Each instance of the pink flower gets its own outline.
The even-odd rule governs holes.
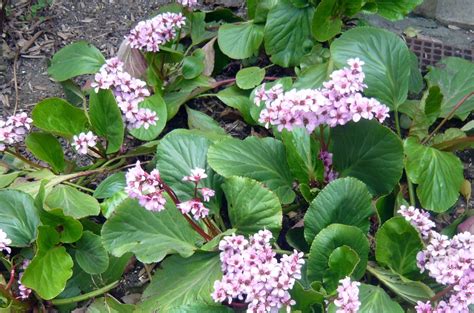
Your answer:
[[[428,212],[418,209],[412,206],[407,207],[403,204],[398,211],[401,215],[417,229],[425,239],[428,237],[431,231],[435,226],[434,222],[430,220],[430,216]]]
[[[0,119],[0,151],[4,151],[8,145],[16,144],[25,140],[26,134],[30,131],[31,127],[32,120],[25,112],[21,112],[9,117],[5,120]]]
[[[187,214],[191,213],[196,220],[206,217],[209,213],[209,209],[205,208],[203,203],[197,199],[193,199],[188,201],[180,203],[177,206],[183,214]]]
[[[197,167],[191,170],[191,175],[188,176],[184,176],[182,180],[185,181],[189,181],[198,183],[199,182],[203,179],[207,178],[208,177],[204,169]]]
[[[19,296],[18,298],[22,300],[24,300],[28,299],[32,291],[32,290],[28,288],[21,283],[21,279],[23,275],[23,272],[19,274],[18,284]]]
[[[199,189],[203,197],[204,201],[208,202],[209,200],[210,202],[210,198],[215,196],[215,191],[213,189],[207,188],[204,187]]]
[[[88,133],[81,133],[78,135],[74,135],[72,144],[71,144],[76,151],[80,154],[86,155],[88,151],[88,147],[94,147],[96,146],[98,137],[94,135],[90,130]]]
[[[361,304],[359,300],[359,289],[360,283],[355,281],[352,283],[350,277],[347,277],[339,281],[339,286],[337,289],[338,294],[337,299],[333,302],[338,308],[336,313],[357,313]]]
[[[177,2],[183,6],[188,7],[193,7],[197,5],[198,1],[196,0],[177,0]]]
[[[415,307],[416,313],[432,313],[433,311],[433,309],[430,302],[428,301],[424,303],[425,302],[418,301],[416,306]]]
[[[11,253],[11,248],[8,246],[12,243],[11,239],[9,239],[6,233],[1,229],[0,230],[0,251],[4,251],[8,253],[8,254]]]

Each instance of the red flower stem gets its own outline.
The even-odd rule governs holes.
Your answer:
[[[434,302],[442,298],[451,291],[454,287],[454,285],[451,285],[446,288],[435,294],[430,300],[430,302]]]
[[[16,266],[12,265],[10,273],[10,276],[9,280],[5,289],[11,293],[13,296],[13,294],[10,289],[11,289],[11,287],[14,281],[15,273],[15,267]]]
[[[196,223],[186,214],[182,214],[195,231],[199,233],[207,242],[213,238],[210,236]],[[180,202],[177,196],[174,192],[168,185],[161,181],[162,186],[164,190],[168,193],[175,204],[177,206]]]
[[[215,88],[231,83],[235,83],[236,82],[236,78],[232,78],[230,79],[229,79],[218,81],[213,84],[212,85],[212,89]],[[280,77],[268,76],[267,76],[263,79],[268,80],[276,80],[280,79]]]

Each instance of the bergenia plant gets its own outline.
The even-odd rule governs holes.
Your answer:
[[[357,12],[376,13],[390,19],[400,19],[421,1],[393,5],[382,1],[341,1],[247,0],[246,20],[225,7],[206,12],[198,1],[182,0],[162,7],[128,31],[116,55],[106,55],[85,41],[68,44],[53,56],[47,73],[64,88],[66,98],[46,98],[29,111],[1,112],[0,128],[0,312],[56,311],[179,312],[334,312],[338,313],[469,312],[474,303],[474,248],[470,172],[463,169],[466,152],[474,143],[472,118],[474,87],[472,62],[450,56],[428,70],[423,79],[416,57],[397,34],[359,23]]]

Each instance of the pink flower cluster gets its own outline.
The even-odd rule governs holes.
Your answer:
[[[188,7],[193,7],[197,5],[198,3],[198,1],[196,0],[177,0],[177,2],[183,6]]]
[[[259,121],[269,128],[269,125],[276,126],[279,132],[285,129],[290,131],[295,127],[305,127],[310,134],[318,125],[328,125],[332,127],[345,124],[351,120],[357,122],[362,119],[370,120],[376,118],[382,123],[388,115],[389,109],[373,98],[365,98],[361,93],[367,86],[363,83],[365,76],[362,70],[363,62],[357,58],[348,60],[349,67],[334,71],[331,75],[331,80],[323,83],[323,88],[317,89],[291,90],[284,93],[281,85],[277,85],[266,91],[264,83],[256,92],[254,102],[259,106],[261,102],[265,101],[265,108],[261,111]]]
[[[230,303],[236,299],[248,303],[247,312],[263,313],[268,312],[276,312],[281,308],[286,307],[287,312],[291,312],[291,306],[295,304],[290,295],[290,291],[293,287],[296,279],[301,279],[301,269],[304,263],[303,253],[295,251],[290,255],[283,255],[278,263],[276,255],[272,250],[270,242],[273,234],[267,230],[262,230],[247,239],[240,235],[227,236],[222,239],[219,245],[222,270],[224,274],[223,278],[214,283],[214,291],[212,295],[214,301]]]
[[[328,152],[328,151],[321,150],[319,156],[319,157],[322,161],[324,166],[324,183],[328,183],[338,178],[338,173],[332,169],[333,158],[333,154]]]
[[[356,281],[351,282],[350,276],[345,278],[340,280],[339,285],[337,289],[338,294],[336,299],[334,303],[338,308],[335,313],[357,313],[361,304],[359,300],[359,289],[360,283]]]
[[[451,239],[433,230],[434,224],[428,221],[428,216],[423,211],[413,208],[401,208],[402,215],[417,228],[427,242],[426,249],[418,253],[417,258],[417,264],[422,272],[427,271],[429,275],[435,279],[438,283],[449,286],[448,288],[452,288],[447,294],[445,300],[441,300],[434,308],[431,302],[419,302],[415,308],[418,313],[469,313],[469,305],[474,303],[474,236],[468,232],[461,233],[456,235]]]
[[[130,198],[137,199],[142,207],[150,211],[159,212],[165,209],[166,200],[163,194],[164,192],[161,181],[159,172],[156,168],[150,173],[148,173],[143,170],[139,161],[137,161],[136,165],[127,172],[126,177],[126,181],[127,185],[126,190]]]
[[[28,299],[32,291],[32,290],[28,288],[21,283],[21,279],[23,275],[23,272],[19,274],[18,283],[19,297],[19,299],[24,300]],[[26,269],[30,263],[30,260],[26,259],[25,259],[20,269],[25,270],[27,270]]]
[[[160,50],[159,46],[167,43],[173,40],[176,36],[176,29],[182,28],[185,24],[185,17],[180,13],[164,13],[158,15],[151,19],[139,22],[126,38],[127,41],[131,48],[139,49],[151,52],[157,52]],[[194,0],[181,0],[178,2],[183,3],[191,4],[195,2]]]
[[[116,99],[128,128],[131,129],[143,127],[147,129],[152,125],[156,125],[156,121],[159,119],[155,112],[149,109],[139,108],[139,103],[143,101],[146,97],[150,96],[150,92],[146,87],[146,82],[133,77],[128,73],[124,71],[124,63],[117,58],[110,58],[101,68],[95,76],[95,80],[91,85],[97,93],[99,89],[108,89],[112,88]]]
[[[198,191],[201,193],[203,200],[207,202],[215,195],[215,191],[209,188],[203,187],[199,189],[198,185],[200,181],[208,177],[204,169],[197,167],[191,170],[191,175],[183,177],[183,181],[192,182],[195,184],[195,197],[191,200],[179,203],[177,206],[183,214],[187,214],[191,213],[196,220],[206,217],[209,213],[209,209],[206,208],[202,202],[197,196]]]
[[[9,117],[5,120],[0,119],[0,151],[4,151],[7,145],[11,145],[22,142],[25,138],[26,135],[31,128],[32,119],[28,117],[28,115],[24,112],[22,112]]]
[[[11,248],[8,246],[12,243],[11,239],[9,239],[7,234],[1,229],[0,230],[0,252],[3,251],[4,251],[7,253],[11,253]]]
[[[422,235],[423,239],[427,239],[430,234],[432,229],[436,226],[434,222],[430,219],[430,214],[423,210],[417,209],[412,206],[407,207],[403,204],[398,211],[399,215],[400,214],[416,228]]]
[[[78,152],[78,154],[86,155],[88,151],[88,148],[91,147],[91,148],[96,146],[98,137],[95,135],[90,131],[87,133],[82,132],[78,135],[74,135],[73,137],[73,141],[71,144],[74,149]]]

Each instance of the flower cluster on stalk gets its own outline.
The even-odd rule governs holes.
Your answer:
[[[426,249],[418,253],[417,258],[417,264],[421,271],[426,272],[440,284],[447,286],[446,295],[437,304],[428,302],[418,302],[415,308],[418,313],[469,313],[469,305],[474,304],[474,235],[468,232],[460,233],[450,238],[433,230],[435,224],[429,220],[429,216],[427,212],[412,207],[408,208],[402,206],[399,211],[422,235],[427,244]]]
[[[267,230],[262,230],[247,239],[243,236],[239,235],[225,236],[219,244],[221,267],[224,274],[223,278],[214,283],[214,291],[212,295],[214,301],[231,303],[235,300],[243,301],[248,304],[247,312],[263,313],[268,312],[275,312],[282,308],[286,308],[287,312],[291,312],[291,306],[295,304],[289,293],[293,287],[296,279],[301,279],[301,269],[304,263],[303,253],[295,251],[290,255],[283,255],[278,263],[276,253],[272,251],[271,245],[272,233]]]
[[[177,206],[183,214],[187,214],[191,213],[196,220],[206,217],[209,213],[209,209],[206,208],[203,203],[198,196],[198,192],[200,192],[204,201],[208,202],[215,194],[215,191],[209,188],[203,187],[202,188],[198,187],[199,183],[204,179],[208,177],[204,169],[200,168],[195,168],[191,170],[191,175],[183,177],[183,181],[195,183],[195,187],[194,198],[190,200],[183,202],[179,203]]]
[[[324,183],[328,183],[338,178],[338,173],[332,169],[333,159],[333,154],[328,152],[329,151],[321,150],[319,155],[319,159],[321,159],[323,163],[324,169]]]
[[[71,144],[74,149],[80,154],[84,155],[88,153],[88,147],[92,148],[96,146],[98,137],[95,135],[90,131],[86,133],[84,132],[73,136],[73,140]]]
[[[21,283],[21,279],[23,275],[24,272],[22,272],[19,274],[18,281],[18,288],[19,294],[18,298],[22,300],[24,300],[28,299],[32,291],[30,288],[28,288]],[[30,263],[30,260],[26,259],[25,259],[22,264],[20,268],[22,271],[26,270],[26,269]]]
[[[124,63],[117,58],[111,58],[104,64],[95,76],[95,80],[91,85],[97,93],[101,89],[112,89],[115,97],[120,108],[128,128],[133,129],[142,127],[147,130],[151,125],[156,125],[156,122],[159,118],[155,112],[147,108],[139,108],[139,103],[143,101],[146,97],[150,96],[150,92],[146,87],[146,82],[133,77],[128,73],[124,71]]]
[[[7,234],[1,229],[0,230],[0,252],[4,251],[5,252],[9,254],[10,252],[11,254],[11,248],[8,246],[12,243],[11,239],[9,239]]]
[[[185,7],[191,7],[189,8],[195,7],[198,3],[198,1],[196,0],[177,0],[178,3]]]
[[[336,313],[355,313],[359,310],[361,303],[359,300],[359,289],[360,283],[356,281],[351,281],[350,276],[340,280],[339,285],[337,289],[337,297],[334,303],[338,309],[337,308]]]
[[[8,145],[13,145],[22,142],[25,138],[27,133],[30,131],[31,127],[32,119],[28,117],[27,113],[23,112],[10,116],[6,120],[0,119],[0,151],[4,151]]]
[[[271,125],[277,127],[278,131],[285,129],[290,131],[295,127],[305,127],[310,134],[318,125],[328,125],[332,127],[345,124],[351,120],[357,122],[362,119],[376,119],[383,122],[388,115],[389,109],[374,98],[366,98],[361,93],[367,86],[363,83],[365,75],[362,69],[364,62],[356,58],[348,60],[349,66],[333,72],[329,81],[323,83],[323,89],[308,89],[298,90],[294,89],[284,93],[282,86],[278,84],[266,91],[264,83],[256,92],[254,102],[259,106],[262,100],[265,104],[265,108],[261,111],[259,121],[267,127]]]
[[[165,44],[175,39],[177,35],[176,30],[182,28],[185,24],[185,17],[180,13],[168,13],[170,12],[160,14],[151,19],[139,22],[126,38],[127,41],[131,48],[143,50],[150,52],[157,52],[160,50],[160,46]],[[181,0],[180,3],[186,3],[191,4],[196,1]]]

